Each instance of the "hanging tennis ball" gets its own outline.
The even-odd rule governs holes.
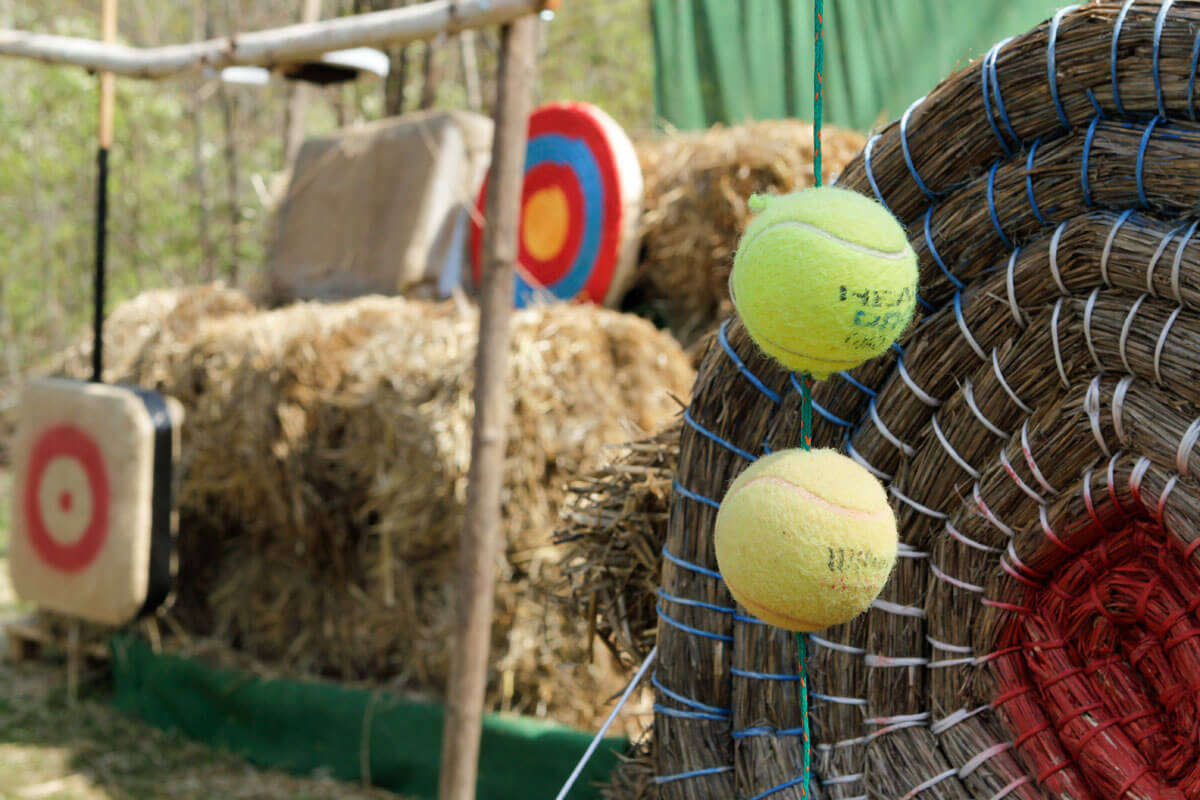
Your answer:
[[[761,349],[786,367],[824,380],[833,372],[849,369],[885,352],[908,325],[914,313],[918,280],[917,259],[900,224],[882,205],[863,195],[835,187],[816,187],[781,196],[752,196],[750,207],[761,212],[748,226],[738,246],[730,279],[731,298],[749,334]]]
[[[833,449],[779,451],[758,460],[734,480],[721,503],[715,526],[715,551],[721,574],[732,596],[756,617],[775,626],[794,631],[810,632],[847,622],[868,608],[882,589],[896,560],[898,544],[896,521],[880,482],[858,464]]]

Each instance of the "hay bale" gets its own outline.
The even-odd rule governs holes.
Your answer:
[[[282,672],[367,682],[438,696],[447,674],[456,551],[466,491],[477,314],[473,309],[393,298],[371,297],[333,305],[310,303],[204,321],[176,341],[164,329],[153,347],[141,359],[115,352],[113,362],[129,369],[115,377],[158,388],[182,400],[188,411],[183,450],[180,584],[171,622],[192,637],[214,638]],[[603,717],[605,701],[621,687],[618,667],[605,651],[589,663],[585,619],[566,612],[549,594],[563,579],[551,536],[568,477],[597,464],[604,447],[661,427],[676,414],[695,374],[675,340],[635,317],[588,306],[562,306],[515,313],[510,382],[513,390],[503,514],[507,546],[499,568],[489,706],[586,726]]]
[[[590,634],[599,638],[627,668],[634,668],[647,656],[654,644],[657,623],[655,593],[660,577],[672,482],[677,467],[680,425],[677,421],[653,437],[616,447],[612,461],[580,477],[570,484],[555,542],[563,546],[563,569],[568,581],[562,600],[572,613],[590,621]]]
[[[674,133],[635,141],[645,181],[642,229],[642,256],[625,305],[658,315],[685,346],[693,345],[730,311],[727,283],[734,251],[749,214],[746,202],[752,193],[781,193],[810,186],[814,183],[811,124],[780,119],[729,127],[718,125],[705,132]],[[862,147],[866,138],[855,132],[827,128],[823,129],[822,169],[827,180],[838,173]]]
[[[189,336],[201,322],[254,311],[254,303],[241,292],[218,282],[184,289],[158,289],[146,291],[112,309],[104,321],[104,380],[112,382],[140,372],[139,360],[155,358],[151,351],[160,343],[170,344]],[[90,378],[93,342],[90,329],[81,339],[53,357],[36,371]]]
[[[219,282],[185,289],[162,289],[146,291],[112,310],[105,320],[105,381],[115,381],[139,373],[138,361],[155,358],[154,351],[161,342],[169,345],[189,335],[202,320],[210,320],[251,311],[255,305],[242,292],[229,288]],[[33,373],[67,375],[83,379],[91,377],[92,339],[90,327],[87,334],[61,352],[55,354],[33,369]],[[9,463],[9,446],[16,429],[17,387],[0,385],[0,466]]]

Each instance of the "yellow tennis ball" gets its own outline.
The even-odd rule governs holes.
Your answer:
[[[715,526],[715,551],[721,575],[733,597],[756,617],[772,625],[794,631],[812,632],[849,621],[868,608],[883,588],[897,557],[898,538],[895,518],[880,482],[851,459],[829,449],[806,451],[797,449],[780,451],[759,459],[734,480],[721,503]]]
[[[885,352],[913,319],[918,283],[918,262],[901,225],[884,206],[859,193],[832,187],[818,187],[775,197],[753,196],[749,205],[762,212],[749,224],[738,246],[730,279],[731,298],[749,334],[762,350],[789,369],[823,379],[833,372],[849,369]]]

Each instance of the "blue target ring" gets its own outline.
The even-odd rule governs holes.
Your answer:
[[[570,167],[578,181],[583,203],[583,220],[571,220],[571,224],[583,224],[582,240],[567,272],[559,281],[544,287],[530,284],[522,274],[517,274],[515,300],[517,307],[525,307],[538,296],[548,290],[555,298],[566,300],[573,299],[584,290],[599,252],[605,210],[601,203],[603,184],[593,153],[585,142],[559,134],[545,134],[530,140],[527,147],[526,173],[545,163]]]
[[[641,178],[632,144],[612,119],[594,106],[576,103],[554,103],[536,110],[530,119],[525,162],[514,303],[523,308],[541,300],[586,300],[599,304],[612,300],[609,295],[618,293],[635,256],[628,231],[636,231],[638,209],[641,199]],[[473,226],[472,256],[476,285],[481,279],[483,226],[479,222],[485,209],[486,178],[478,199],[479,216]]]

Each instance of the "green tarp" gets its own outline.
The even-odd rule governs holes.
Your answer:
[[[652,0],[656,72],[656,110],[660,119],[682,129],[706,128],[717,122],[734,123],[749,119],[812,118],[813,0]],[[824,120],[830,124],[864,130],[895,117],[954,70],[983,55],[996,41],[1022,33],[1053,15],[1056,5],[1048,0],[825,0]]]
[[[163,729],[176,729],[197,740],[241,755],[256,764],[308,775],[316,771],[349,781],[360,781],[367,766],[371,783],[409,797],[436,799],[442,731],[441,707],[403,701],[393,694],[317,683],[264,679],[235,671],[216,669],[190,659],[154,653],[142,639],[115,636],[111,642],[115,688],[114,705],[123,713]],[[484,719],[477,796],[483,800],[529,800],[533,798],[554,798],[592,738],[587,733],[510,715],[490,715]],[[608,739],[601,745],[569,797],[573,800],[591,800],[600,796],[595,784],[605,779],[629,744],[626,739]]]

